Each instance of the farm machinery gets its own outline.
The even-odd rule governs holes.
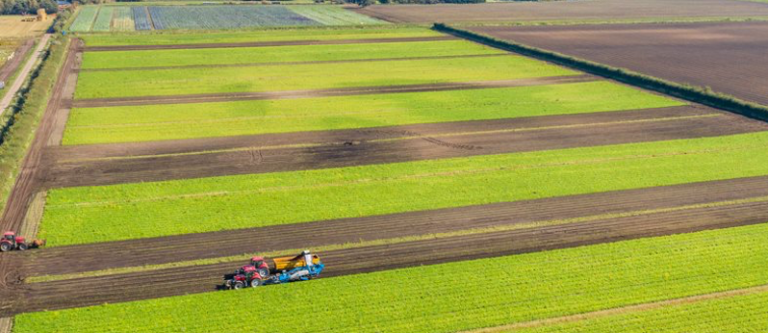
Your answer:
[[[24,237],[16,236],[15,232],[8,231],[3,234],[2,238],[0,238],[0,252],[6,252],[14,250],[18,250],[23,251],[32,248],[37,248],[41,247],[45,245],[45,240],[34,240],[28,243]]]
[[[317,255],[311,254],[309,250],[305,250],[300,254],[294,257],[265,258],[260,256],[253,257],[248,265],[241,267],[232,274],[225,277],[224,287],[228,289],[241,289],[247,287],[258,287],[258,286],[310,280],[318,276],[322,271],[324,266]]]

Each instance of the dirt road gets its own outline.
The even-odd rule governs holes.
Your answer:
[[[49,34],[44,34],[41,38],[33,54],[24,65],[13,83],[6,83],[6,87],[1,91],[5,94],[0,101],[0,114],[1,116],[10,105],[25,81],[26,81],[43,52],[43,51],[47,45],[51,35]],[[19,54],[18,57],[22,59],[24,58],[26,54]],[[14,68],[9,74],[13,72]]]

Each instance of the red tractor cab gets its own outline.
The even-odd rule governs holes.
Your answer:
[[[264,257],[260,256],[255,256],[253,257],[252,257],[250,262],[250,266],[254,267],[259,274],[263,276],[268,276],[270,272],[269,264],[266,261]]]
[[[28,245],[24,241],[26,240],[22,237],[17,237],[14,232],[5,232],[0,240],[0,251],[5,252],[17,249],[23,251],[29,249]]]

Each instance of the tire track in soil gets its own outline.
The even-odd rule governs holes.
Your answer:
[[[327,268],[324,277],[329,277],[424,265],[525,253],[639,238],[763,223],[768,219],[767,202],[734,205],[726,208],[707,208],[552,226],[402,243],[331,251],[320,254]],[[31,311],[50,310],[214,291],[222,281],[223,276],[242,264],[238,263],[221,263],[209,265],[164,269],[152,271],[28,284],[20,286],[25,298],[19,299],[14,308],[0,314],[7,315]],[[178,283],[178,276],[187,277],[182,285]]]
[[[615,112],[570,116],[558,116],[534,120],[536,125],[549,125],[538,130],[524,127],[530,120],[510,120],[406,126],[390,128],[334,131],[312,133],[301,139],[320,144],[304,145],[290,134],[261,136],[265,142],[288,142],[301,145],[270,148],[248,139],[254,146],[228,151],[158,156],[154,155],[124,159],[117,158],[105,159],[65,160],[77,156],[85,156],[89,151],[104,152],[90,147],[55,147],[47,150],[40,182],[44,188],[87,186],[248,174],[330,168],[519,152],[719,136],[768,130],[768,124],[752,121],[742,117],[693,107],[677,107],[649,110],[642,112]],[[380,132],[388,139],[375,140]],[[200,146],[198,151],[204,151],[206,147]]]
[[[452,36],[436,36],[432,37],[414,37],[392,38],[351,39],[333,40],[310,40],[288,41],[247,42],[237,43],[212,43],[190,44],[162,45],[127,45],[105,46],[87,46],[81,47],[78,51],[88,52],[111,51],[129,51],[152,50],[198,49],[219,48],[256,47],[283,46],[316,45],[360,44],[375,43],[395,43],[418,42],[457,40]]]
[[[587,82],[598,80],[592,75],[575,75],[568,76],[492,81],[459,82],[409,85],[377,86],[307,90],[232,93],[216,94],[173,95],[159,96],[146,96],[111,98],[79,99],[72,101],[72,107],[77,108],[154,105],[202,103],[255,100],[292,99],[358,95],[424,92],[455,90],[486,89],[542,85],[548,85]]]

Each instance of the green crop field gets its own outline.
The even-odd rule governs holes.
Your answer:
[[[79,32],[90,31],[91,28],[98,13],[98,7],[91,6],[87,6],[80,9],[77,17],[71,25],[70,29],[75,32]]]
[[[215,69],[203,68],[144,70],[130,70],[114,72],[82,72],[79,76],[75,95],[77,99],[126,97],[133,96],[155,96],[185,94],[202,94],[275,91],[315,89],[427,84],[489,80],[503,80],[575,75],[579,73],[524,57],[511,55],[485,58],[453,58],[436,61],[432,59],[360,62],[353,63],[305,64],[287,66],[279,65],[251,67],[231,67]]]
[[[376,24],[383,24],[384,22],[365,15],[358,14],[340,7],[334,6],[291,6],[291,10],[296,13],[324,25],[353,25]]]
[[[609,111],[676,106],[683,103],[605,81],[539,86],[453,91],[409,93],[298,99],[246,101],[213,103],[135,106],[73,109],[68,120],[63,143],[67,145],[163,140],[306,131],[327,130],[486,119],[494,119]]]
[[[92,30],[98,32],[103,32],[110,31],[111,29],[112,20],[115,8],[113,7],[105,7],[100,9],[97,17],[93,25]]]
[[[262,42],[277,41],[328,40],[395,38],[411,38],[444,36],[440,33],[421,27],[387,27],[344,28],[283,29],[246,31],[211,31],[191,33],[165,32],[158,32],[135,34],[89,35],[80,36],[88,46],[142,45],[168,45],[191,44],[222,43]],[[79,22],[82,16],[78,16],[75,25]],[[93,7],[87,7],[82,10],[88,9]]]
[[[572,248],[568,249],[331,278],[280,286],[227,292],[217,292],[67,310],[20,314],[16,317],[14,331],[18,333],[48,332],[146,332],[169,331],[200,332],[223,331],[284,332],[453,332],[557,317],[650,302],[744,288],[768,284],[768,272],[765,268],[765,259],[768,255],[768,223],[749,226]],[[711,332],[758,332],[748,324],[756,318],[765,318],[765,296],[750,296],[762,306],[744,308],[739,317],[736,309],[726,309],[711,314],[721,329]],[[259,317],[257,323],[237,317],[246,309],[271,301],[278,302],[281,309]],[[675,332],[702,332],[691,326]],[[668,332],[651,328],[635,332]],[[602,326],[610,329],[601,332],[615,331],[622,327]]]
[[[234,48],[128,51],[88,52],[84,54],[82,69],[98,69],[176,66],[203,65],[226,65],[295,62],[330,61],[337,61],[363,59],[404,58],[496,54],[504,54],[505,52],[465,41],[433,41],[427,42],[353,44],[337,45],[316,45]]]
[[[763,153],[768,142],[768,132],[708,138],[507,154],[330,169],[245,175],[106,186],[57,189],[49,191],[40,233],[53,246],[263,226],[491,203],[734,178],[768,174],[768,155]]]
[[[709,300],[691,304],[685,303],[646,311],[622,313],[609,316],[566,323],[541,326],[536,328],[499,330],[498,333],[566,333],[611,332],[620,327],[621,332],[632,333],[652,332],[657,333],[668,333],[691,332],[701,333],[744,332],[768,332],[768,311],[764,311],[768,303],[768,292],[763,291],[755,294],[734,296]]]

